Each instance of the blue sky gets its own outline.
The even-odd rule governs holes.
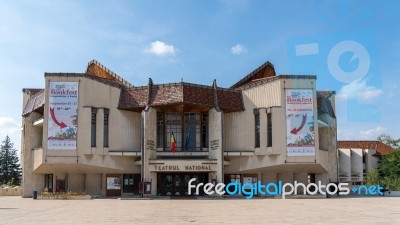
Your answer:
[[[20,135],[22,104],[22,87],[44,88],[44,72],[84,72],[89,61],[95,59],[137,86],[146,85],[149,76],[157,83],[185,81],[210,85],[215,77],[219,86],[228,87],[266,61],[273,63],[278,74],[317,74],[317,89],[335,90],[337,94],[338,139],[374,139],[384,131],[395,137],[400,137],[399,118],[400,81],[399,77],[400,65],[400,32],[398,11],[400,4],[395,1],[244,1],[225,0],[217,1],[182,1],[0,1],[0,93],[2,105],[0,109],[0,138],[9,133],[16,147],[20,149]]]

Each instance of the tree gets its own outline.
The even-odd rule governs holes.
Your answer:
[[[378,136],[377,140],[394,148],[399,148],[400,146],[400,138],[398,139],[394,139],[389,135],[385,133],[383,133],[379,136]]]
[[[0,153],[0,183],[4,184],[15,185],[19,185],[20,183],[21,170],[17,153],[16,149],[13,148],[13,144],[10,139],[8,134],[2,143]]]
[[[380,183],[379,180],[379,174],[378,170],[374,168],[374,169],[369,170],[367,174],[366,185],[368,186],[375,185],[379,183]]]
[[[382,183],[389,187],[390,190],[400,190],[400,149],[399,149],[392,152],[383,157],[379,160],[378,170],[380,175],[382,178]]]

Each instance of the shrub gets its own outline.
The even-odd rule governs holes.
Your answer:
[[[387,187],[390,191],[400,191],[400,176],[395,177],[393,176],[389,177],[389,176],[383,178],[381,183]]]
[[[379,162],[378,168],[379,174],[382,179],[381,183],[389,188],[389,190],[396,191],[400,191],[400,149],[397,149],[397,150],[381,158]]]
[[[70,192],[54,192],[56,193],[50,192],[41,192],[41,196],[48,198],[63,199],[67,199],[72,196],[84,196],[87,194],[84,192],[74,192],[68,191]]]
[[[375,185],[381,183],[379,177],[379,173],[377,169],[370,169],[372,170],[368,171],[366,181],[366,185],[368,186]]]

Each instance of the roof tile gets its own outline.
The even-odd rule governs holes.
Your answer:
[[[29,98],[23,110],[23,114],[21,115],[25,116],[29,115],[29,114],[43,106],[44,106],[45,98],[45,91],[46,90],[42,89],[41,90],[37,92]]]
[[[376,154],[379,156],[386,155],[394,151],[394,149],[390,146],[383,143],[379,141],[338,141],[337,144],[337,148],[345,148],[349,149],[351,148],[370,149],[374,149],[378,152]]]

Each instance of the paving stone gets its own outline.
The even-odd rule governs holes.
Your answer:
[[[400,198],[390,197],[333,198],[327,199],[261,199],[247,200],[241,199],[219,200],[127,200],[123,201],[115,199],[71,200],[35,200],[12,196],[0,197],[0,224],[97,224],[212,224],[337,224],[400,224]]]

